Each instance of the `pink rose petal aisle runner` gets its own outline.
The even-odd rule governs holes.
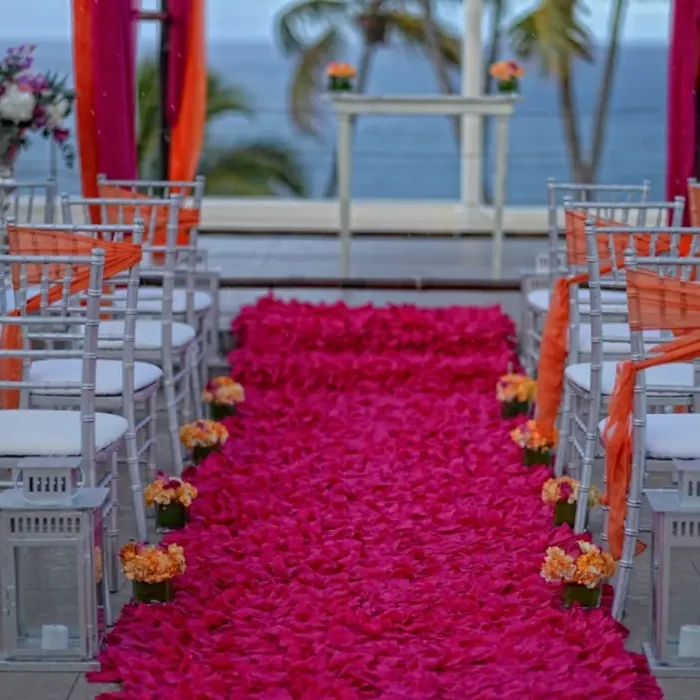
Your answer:
[[[126,607],[102,655],[103,671],[92,680],[122,681],[124,691],[103,697],[137,700],[231,700],[250,697],[275,699],[428,698],[523,700],[542,698],[661,698],[661,694],[638,655],[625,652],[623,634],[605,611],[562,610],[557,589],[546,584],[538,573],[548,544],[569,537],[564,527],[552,532],[550,507],[541,503],[540,493],[547,469],[521,467],[521,455],[507,435],[516,421],[503,421],[493,392],[497,379],[515,359],[512,322],[497,309],[377,309],[283,303],[268,299],[244,310],[234,326],[242,347],[233,354],[234,376],[244,384],[248,397],[239,414],[226,422],[231,435],[224,454],[208,457],[193,479],[201,494],[192,507],[192,522],[184,532],[169,537],[185,546],[188,571],[176,581],[172,604]]]

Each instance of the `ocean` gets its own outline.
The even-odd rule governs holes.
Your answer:
[[[392,117],[372,116],[359,119],[353,151],[353,196],[358,198],[399,199],[457,199],[459,195],[459,157],[449,122],[444,117]],[[223,118],[209,127],[208,143],[224,147],[254,138],[279,139],[294,148],[303,164],[311,197],[323,197],[334,151],[335,122],[329,107],[321,102],[322,132],[318,139],[303,136],[291,126],[285,103],[292,63],[269,43],[226,42],[209,44],[210,67],[249,93],[257,113],[252,120],[237,116]],[[623,45],[607,129],[605,153],[598,181],[612,183],[637,183],[646,178],[652,181],[654,196],[662,198],[664,188],[666,121],[667,48],[657,45]],[[546,177],[570,178],[554,81],[543,76],[536,65],[531,65],[522,81],[522,99],[511,122],[507,198],[509,205],[544,205]],[[367,92],[387,94],[429,94],[437,91],[433,70],[420,52],[391,44],[377,52]],[[580,130],[588,145],[600,66],[578,64],[574,75]],[[41,42],[36,51],[36,67],[61,73],[71,73],[71,49],[69,41]],[[43,178],[48,174],[50,155],[48,144],[36,136],[29,151],[22,153],[18,165],[19,178]],[[78,171],[58,165],[59,190],[74,193],[79,191]],[[138,47],[142,57],[154,50],[149,46]],[[0,40],[0,47],[14,43]]]

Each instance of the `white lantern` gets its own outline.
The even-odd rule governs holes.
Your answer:
[[[674,460],[677,476],[677,490],[663,489],[645,489],[645,494],[652,512],[651,577],[651,621],[649,641],[643,645],[651,670],[659,677],[700,678],[700,628],[696,625],[682,625],[677,636],[669,634],[670,616],[671,555],[674,548],[700,548],[700,460]],[[696,591],[695,609],[700,605],[700,587]]]
[[[109,490],[105,488],[81,488],[80,465],[78,460],[41,459],[29,458],[21,461],[14,473],[15,488],[0,493],[0,588],[3,611],[3,656],[0,660],[0,670],[41,671],[84,671],[99,668],[96,658],[111,616],[106,582],[102,539],[104,512],[109,500]]]

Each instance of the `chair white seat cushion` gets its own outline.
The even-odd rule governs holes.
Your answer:
[[[694,389],[694,366],[689,363],[675,363],[653,367],[644,371],[648,388],[659,387],[682,387],[690,390]],[[590,363],[580,363],[567,366],[565,373],[567,379],[586,391],[590,391],[590,383],[591,367]],[[615,384],[618,362],[614,361],[604,361],[602,364],[601,387],[603,395],[611,395]]]
[[[80,411],[38,410],[1,410],[0,415],[0,456],[76,456],[81,454],[81,415]],[[95,413],[95,447],[99,452],[121,439],[127,431],[128,423],[123,417],[104,413]]]
[[[149,313],[159,313],[162,309],[162,305],[163,289],[159,287],[140,287],[138,293],[138,310]],[[199,290],[195,290],[193,296],[194,308],[195,312],[201,312],[205,311],[211,307],[213,302],[211,295],[205,291]],[[180,288],[173,289],[173,314],[184,314],[187,309],[187,290]],[[115,300],[126,300],[127,289],[122,288],[115,290],[114,295]]]
[[[603,323],[603,354],[627,356],[631,354],[630,337],[630,330],[628,324],[622,323]],[[592,350],[591,329],[591,324],[580,324],[579,329],[579,350],[583,353],[590,354]],[[644,332],[645,346],[647,350],[663,342],[664,338],[661,331],[651,330]]]
[[[62,384],[80,382],[82,373],[82,361],[78,359],[52,359],[32,362],[29,373],[29,381],[38,382],[45,386],[40,389],[32,389],[30,393],[40,395],[79,395],[81,390],[77,387],[73,388],[59,388]],[[118,396],[122,394],[122,377],[123,363],[118,360],[98,359],[96,363],[96,396]],[[139,391],[159,381],[163,374],[161,369],[153,364],[142,362],[134,362],[134,391]]]
[[[626,292],[617,290],[611,290],[603,289],[601,292],[601,301],[606,307],[606,311],[613,313],[625,313],[627,309],[627,303]],[[537,289],[529,292],[527,296],[527,302],[529,307],[538,312],[546,312],[549,308],[551,293],[550,289]],[[579,301],[585,308],[590,306],[590,289],[579,289],[578,296]]]
[[[646,419],[646,425],[645,438],[647,455],[652,458],[661,459],[700,459],[700,414],[684,413],[682,414],[647,414]],[[598,424],[602,436],[607,419]]]
[[[159,350],[162,346],[162,322],[157,320],[137,319],[135,331],[135,350]],[[98,333],[98,348],[103,349],[118,349],[123,346],[124,332],[124,321],[118,320],[100,322]],[[180,348],[191,343],[195,337],[195,329],[186,324],[176,322],[172,323],[172,340],[173,348]]]

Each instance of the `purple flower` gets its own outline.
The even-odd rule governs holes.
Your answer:
[[[53,136],[55,140],[59,143],[64,143],[68,138],[70,134],[69,129],[57,128],[53,132]]]

